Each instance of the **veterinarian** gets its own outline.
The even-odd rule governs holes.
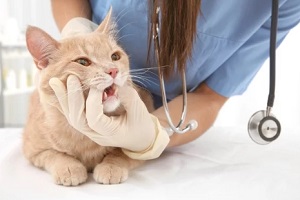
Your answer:
[[[97,102],[98,97],[90,95],[86,103],[86,109],[90,110],[84,119],[93,127],[86,125],[77,129],[100,145],[122,147],[124,152],[130,157],[143,160],[158,158],[165,148],[185,144],[194,140],[207,131],[213,124],[221,108],[230,97],[243,94],[254,77],[269,55],[269,46],[271,19],[271,0],[252,0],[248,1],[232,0],[227,1],[211,0],[188,0],[143,1],[115,0],[100,1],[94,0],[51,0],[53,15],[59,29],[64,32],[89,31],[91,22],[84,24],[85,28],[67,25],[77,17],[87,18],[97,24],[101,22],[111,7],[112,7],[118,31],[119,42],[130,57],[132,71],[157,66],[156,60],[160,61],[160,66],[164,66],[164,71],[166,94],[170,115],[174,122],[180,121],[182,109],[182,82],[180,72],[185,69],[187,93],[187,112],[183,128],[189,121],[194,120],[198,122],[198,126],[192,127],[192,130],[180,135],[170,130],[169,125],[162,103],[162,97],[159,83],[159,77],[156,70],[143,74],[145,82],[136,81],[138,85],[144,87],[152,93],[155,102],[156,110],[150,114],[146,109],[144,104],[134,90],[130,90],[127,98],[122,102],[125,106],[126,115],[111,118],[101,115],[101,103]],[[278,47],[290,30],[298,24],[300,19],[300,0],[280,0],[279,7],[277,41]],[[159,15],[159,37],[160,47],[158,55],[160,58],[152,59],[155,57],[153,33],[151,22],[156,23]],[[76,101],[71,101],[68,105],[64,105],[72,114],[77,115],[72,110],[84,105],[84,101],[76,105]],[[59,92],[68,92],[61,88],[55,88]],[[75,83],[80,84],[77,80],[71,80]],[[68,90],[71,90],[72,85],[68,85]]]

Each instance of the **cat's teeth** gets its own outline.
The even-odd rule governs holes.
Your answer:
[[[107,93],[105,92],[103,92],[103,100],[104,102],[107,98]]]

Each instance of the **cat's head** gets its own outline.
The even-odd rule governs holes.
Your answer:
[[[54,98],[54,93],[49,84],[49,78],[56,77],[65,83],[68,76],[72,74],[77,76],[81,81],[86,95],[90,87],[94,87],[104,90],[102,99],[105,113],[109,113],[114,111],[121,105],[117,93],[118,88],[123,86],[128,81],[129,69],[129,61],[128,57],[122,48],[117,43],[115,36],[114,25],[111,18],[111,10],[103,21],[94,32],[76,35],[68,37],[59,41],[54,39],[42,30],[36,27],[28,27],[26,34],[27,47],[33,58],[37,67],[40,71],[38,88],[40,93],[48,98]]]

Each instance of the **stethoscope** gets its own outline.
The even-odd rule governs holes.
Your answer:
[[[277,31],[278,9],[278,0],[272,0],[272,15],[271,19],[270,42],[270,49],[269,53],[270,59],[270,75],[269,92],[266,110],[262,110],[258,111],[252,115],[248,123],[248,133],[252,140],[258,144],[268,144],[273,141],[279,137],[281,131],[281,127],[280,123],[276,118],[271,112],[273,106],[275,94],[275,85],[276,43]],[[160,64],[159,45],[159,16],[160,8],[156,6],[156,13],[155,22],[152,23],[152,29],[155,48],[155,52],[157,60],[158,68],[158,73],[160,82],[160,86],[164,110],[170,127],[166,129],[169,134],[177,133],[181,134],[193,130],[197,128],[198,124],[196,120],[191,120],[183,129],[181,127],[186,117],[187,109],[187,96],[186,81],[185,72],[184,68],[181,72],[183,101],[181,118],[178,124],[174,125],[169,112],[169,108],[168,108],[162,69]]]
[[[271,19],[270,42],[270,53],[269,51],[270,57],[270,75],[269,92],[266,110],[262,110],[258,111],[252,115],[248,123],[248,131],[249,135],[253,141],[259,144],[268,144],[275,140],[279,137],[281,131],[281,127],[280,123],[276,118],[271,112],[273,106],[275,95],[275,82],[276,60],[276,41],[277,31],[278,9],[278,0],[272,0],[272,15]]]

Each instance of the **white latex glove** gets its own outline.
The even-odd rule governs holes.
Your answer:
[[[79,17],[75,17],[77,18],[72,18],[64,27],[61,33],[61,37],[62,39],[74,36],[82,35],[88,33],[90,33],[97,29],[98,25],[91,21],[85,18]]]
[[[140,98],[138,94],[132,87],[126,86],[128,88],[120,88],[118,94],[120,100],[126,111],[125,113],[119,116],[108,116],[103,113],[102,95],[103,91],[95,88],[91,88],[88,96],[86,102],[85,101],[80,81],[73,75],[69,75],[67,82],[67,87],[57,78],[50,79],[49,84],[54,91],[59,101],[63,113],[68,120],[71,126],[97,143],[103,146],[121,147],[126,155],[134,159],[146,160],[156,158],[163,152],[169,142],[169,137],[166,131],[161,126],[157,118],[148,112],[146,107]]]

